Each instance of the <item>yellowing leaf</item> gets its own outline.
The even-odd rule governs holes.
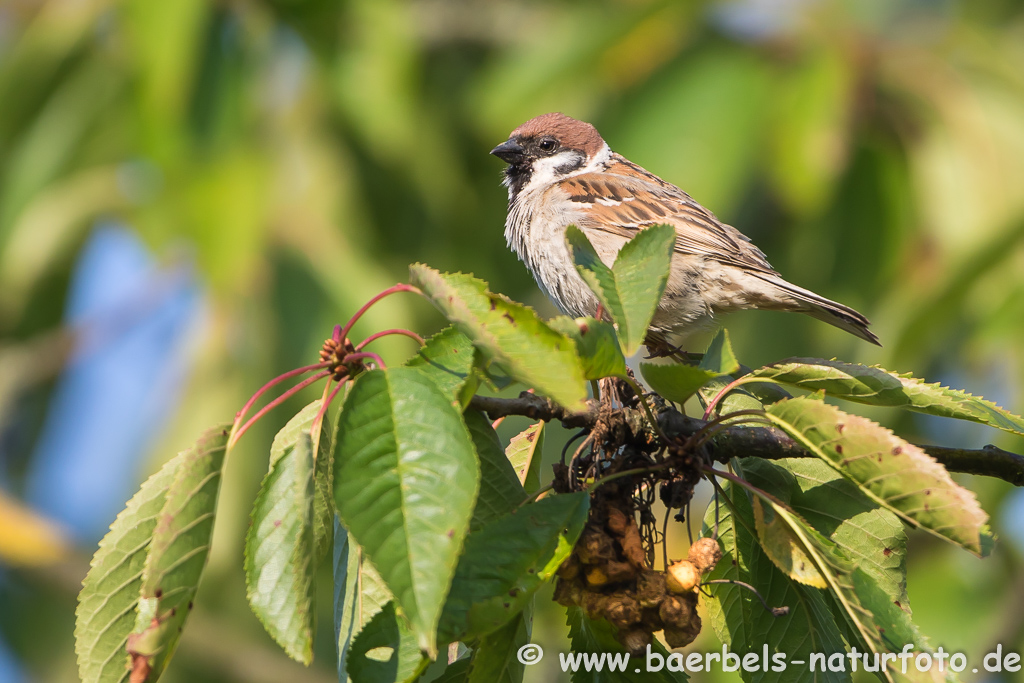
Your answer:
[[[522,432],[511,439],[505,452],[527,494],[534,494],[540,487],[539,474],[541,462],[545,431],[545,423],[541,421],[528,427]]]
[[[987,517],[972,492],[956,484],[942,466],[920,448],[904,441],[888,430],[865,418],[845,413],[834,406],[808,397],[779,401],[766,409],[770,418],[803,445],[854,483],[870,498],[896,514],[908,523],[958,544],[980,556],[987,555],[993,540],[986,525]]]
[[[574,226],[569,227],[566,234],[579,273],[615,321],[623,351],[627,356],[635,353],[643,341],[666,286],[676,237],[675,229],[668,225],[655,225],[642,230],[621,248],[612,267],[608,267],[602,260],[582,230]]]
[[[755,497],[752,502],[756,528],[762,549],[779,569],[800,583],[822,589],[828,588],[827,583],[810,559],[802,549],[790,528],[774,512],[770,507],[765,509],[759,498]]]
[[[936,383],[929,384],[908,374],[899,374],[879,368],[831,360],[808,358],[794,358],[754,370],[750,376],[763,377],[810,391],[824,390],[828,395],[870,405],[900,407],[926,414],[979,422],[1012,433],[1024,435],[1024,419],[991,402],[963,391],[949,388]]]
[[[412,280],[434,304],[473,344],[487,359],[497,364],[514,379],[534,388],[571,410],[583,410],[587,393],[583,371],[572,340],[559,333],[542,321],[532,309],[489,291],[484,281],[462,273],[442,273],[421,264],[415,264],[409,268]]]

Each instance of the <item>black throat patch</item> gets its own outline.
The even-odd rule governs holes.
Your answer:
[[[512,196],[518,195],[523,188],[529,181],[532,175],[532,166],[527,163],[509,165],[504,171]]]

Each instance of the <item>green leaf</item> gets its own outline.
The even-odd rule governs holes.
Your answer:
[[[680,404],[685,403],[690,397],[711,380],[718,376],[717,373],[693,366],[679,363],[640,363],[641,374],[652,390],[667,400]]]
[[[354,639],[348,657],[348,673],[353,683],[397,683],[414,680],[430,661],[420,653],[416,636],[396,613],[394,602],[388,602],[366,625]]]
[[[485,282],[462,273],[444,274],[421,264],[414,264],[410,269],[412,280],[434,304],[474,345],[487,359],[497,364],[514,379],[534,388],[570,410],[583,411],[587,394],[583,371],[573,342],[544,324],[532,309],[489,291]]]
[[[586,380],[593,380],[608,377],[626,377],[626,364],[614,326],[605,321],[599,321],[591,317],[573,319],[567,316],[559,316],[548,321],[549,326],[575,341]]]
[[[332,548],[334,537],[334,527],[337,514],[333,495],[334,483],[334,429],[324,425],[321,430],[318,439],[314,439],[312,445],[315,456],[313,480],[314,486],[313,517],[314,552],[314,568],[319,567]],[[324,422],[328,420],[325,415]]]
[[[926,414],[978,422],[1015,434],[1024,435],[1024,419],[991,402],[962,391],[944,387],[937,383],[929,384],[908,374],[897,374],[880,368],[829,360],[809,358],[795,358],[758,369],[751,375],[767,378],[813,392],[824,390],[828,395],[870,405],[901,407]]]
[[[728,375],[740,371],[740,365],[732,349],[727,330],[723,328],[716,334],[699,364],[700,368],[719,375]]]
[[[528,427],[521,433],[513,437],[505,451],[505,455],[513,467],[527,495],[532,495],[540,489],[540,468],[542,463],[543,447],[545,432],[545,423],[541,421]]]
[[[311,662],[314,630],[314,567],[315,551],[313,530],[314,500],[312,443],[308,433],[302,432],[294,444],[290,445],[272,461],[270,472],[264,478],[251,515],[251,521],[246,538],[244,567],[248,600],[254,612],[267,631],[289,656],[307,665]]]
[[[608,683],[612,682],[641,683],[684,683],[690,679],[684,671],[671,671],[668,664],[669,654],[657,639],[651,644],[651,651],[663,657],[664,667],[656,672],[646,670],[646,666],[638,667],[636,659],[632,659],[627,666],[620,666],[627,652],[615,638],[616,628],[604,620],[591,620],[576,606],[567,609],[567,623],[570,628],[570,636],[572,653],[568,656],[583,655],[595,655],[604,659],[603,671],[592,665],[592,670],[588,671],[584,661],[580,661],[571,677],[572,683]],[[682,657],[682,653],[676,653],[674,657]],[[673,669],[681,668],[673,662]]]
[[[335,593],[334,597],[335,635],[338,645],[338,660],[337,664],[339,681],[343,683],[350,680],[349,658],[355,640],[369,623],[389,605],[393,603],[394,598],[371,563],[364,558],[360,561],[361,551],[355,541],[338,519],[335,531],[335,538],[344,540],[335,546],[334,563],[334,575]],[[408,632],[408,628],[400,618],[396,626],[402,632]],[[385,616],[377,623],[389,623],[390,619]],[[383,653],[379,651],[370,653],[375,656]]]
[[[361,631],[365,625],[394,598],[370,562],[362,557],[361,550],[355,540],[336,516],[334,535],[336,540],[334,550],[334,620],[338,659],[337,664],[339,681],[348,681],[348,656],[353,640]]]
[[[352,641],[363,625],[358,609],[360,604],[359,585],[359,550],[354,540],[336,517],[335,517],[333,566],[334,602],[333,608],[335,635],[337,646],[337,665],[339,681],[343,683],[348,680],[347,660]]]
[[[333,490],[333,473],[334,447],[333,430],[325,416],[321,423],[320,428],[312,438],[313,451],[315,455],[314,474],[314,506],[313,525],[316,557],[314,568],[320,564],[331,549],[333,537],[335,513]],[[312,425],[320,410],[323,401],[317,399],[303,408],[276,434],[271,446],[268,473],[273,471],[275,463],[282,457],[286,450],[294,446],[303,435],[309,436],[312,432]]]
[[[521,611],[540,587],[551,579],[559,566],[568,556],[584,525],[589,507],[589,497],[585,492],[550,496],[492,521],[482,529],[469,536],[441,620],[439,630],[447,641],[466,640],[485,635],[501,627]]]
[[[452,663],[435,679],[430,683],[468,683],[472,663],[471,658],[467,656]]]
[[[494,392],[502,391],[513,384],[516,381],[506,373],[496,364],[484,358],[477,366],[478,374],[479,378]]]
[[[468,683],[522,683],[526,666],[518,659],[519,649],[530,642],[532,627],[532,600],[522,611],[502,627],[482,638],[474,650]]]
[[[448,395],[465,407],[476,388],[474,369],[476,351],[468,337],[453,327],[448,327],[430,338],[417,354],[405,364],[409,367],[415,367],[420,369]]]
[[[769,417],[795,439],[858,486],[867,496],[913,525],[958,544],[979,556],[986,554],[991,545],[991,535],[986,525],[987,517],[972,493],[955,483],[944,468],[920,448],[904,441],[885,428],[865,418],[845,413],[833,406],[807,397],[779,401],[767,409]]]
[[[464,420],[469,431],[480,462],[480,491],[476,502],[470,527],[471,531],[478,530],[491,520],[505,515],[527,499],[527,494],[520,483],[515,471],[502,449],[497,436],[486,417],[478,411],[472,410],[464,413]]]
[[[755,516],[751,501],[740,487],[723,482],[723,489],[735,506],[735,511],[723,500],[719,502],[717,531],[723,556],[707,579],[740,581],[753,585],[771,607],[789,607],[789,613],[776,617],[766,610],[754,594],[736,585],[713,584],[706,587],[711,596],[705,603],[710,623],[721,640],[740,656],[750,652],[760,653],[766,645],[770,653],[783,652],[791,660],[809,661],[812,653],[819,652],[827,655],[845,651],[841,630],[820,590],[794,581],[779,569],[762,549],[755,531]],[[794,681],[848,682],[852,679],[849,673],[825,671],[813,678],[806,666],[801,677],[792,671],[776,672],[739,672],[743,680],[770,683]],[[715,505],[712,501],[705,514],[702,536],[710,536],[715,528]]]
[[[340,417],[335,472],[335,499],[341,519],[383,577],[409,621],[420,647],[432,656],[436,655],[436,626],[469,525],[479,485],[479,468],[470,435],[458,411],[432,380],[417,369],[400,367],[367,372],[358,378],[349,393]]]
[[[142,572],[135,627],[126,644],[136,670],[147,673],[141,680],[156,681],[173,655],[192,604],[207,557],[213,530],[217,502],[229,431],[226,426],[208,430],[193,448],[179,455],[174,477],[169,486],[149,542],[149,549]]]
[[[857,486],[840,475],[826,463],[810,458],[796,458],[774,461],[750,460],[744,463],[745,478],[756,486],[774,493],[815,529],[835,543],[896,602],[910,614],[906,586],[906,536],[903,524],[897,516],[863,494]]]
[[[763,401],[752,390],[756,385],[742,385],[733,389],[723,398],[718,401],[715,410],[715,417],[742,410],[761,410],[764,406]],[[713,378],[700,388],[698,392],[701,403],[705,407],[729,384],[736,378],[732,375],[724,375]]]
[[[113,523],[93,557],[78,600],[75,634],[80,678],[85,683],[91,683],[123,680],[127,675],[125,642],[135,625],[143,572],[152,537],[169,489],[187,455],[188,450],[167,462],[160,470],[145,481]],[[200,440],[200,446],[206,442],[208,436]]]
[[[604,263],[582,230],[570,225],[566,233],[578,271],[616,323],[623,351],[627,356],[635,353],[643,341],[666,286],[676,237],[675,229],[668,225],[655,225],[642,230],[624,245],[617,255],[614,265],[610,268]]]
[[[733,374],[739,371],[741,366],[736,359],[726,330],[722,329],[716,334],[697,367],[681,363],[640,363],[640,369],[644,378],[653,390],[664,398],[681,405],[699,390],[706,403],[713,399],[721,389],[734,380]],[[753,407],[754,399],[748,407]],[[736,408],[730,404],[731,410]],[[760,408],[760,402],[755,407]]]
[[[766,508],[756,496],[752,502],[757,537],[762,549],[778,568],[791,579],[799,583],[821,589],[828,588],[827,583],[818,571],[815,565],[807,556],[801,547],[801,543],[784,520],[779,517],[770,506]]]
[[[908,614],[895,605],[893,601],[871,576],[854,562],[841,548],[814,529],[768,491],[760,489],[749,489],[747,494],[755,496],[790,528],[796,542],[827,583],[829,592],[848,627],[847,632],[860,648],[871,653],[898,652],[906,643],[920,652],[931,652],[929,645],[911,622]],[[930,674],[918,672],[911,666],[906,675],[892,669],[882,675],[891,683],[898,681],[934,681]],[[744,494],[734,485],[726,490],[735,492],[731,497],[735,505],[742,510],[740,500]],[[745,475],[745,461],[732,461],[740,477]],[[949,673],[949,681],[956,677]]]
[[[778,384],[765,382],[753,382],[749,384],[742,385],[741,389],[746,391],[760,402],[762,406],[768,405],[788,398],[792,398],[792,394]],[[738,378],[750,373],[750,369],[741,366],[741,371],[730,376],[732,378]]]
[[[387,675],[388,668],[379,666],[381,655],[389,659],[387,650],[376,650],[372,640],[379,638],[382,627],[393,632],[397,629],[400,646],[402,638],[408,636],[410,627],[399,618],[394,622],[391,615],[378,616],[388,605],[393,609],[394,598],[375,568],[366,558],[359,560],[360,549],[339,520],[335,532],[335,539],[345,539],[335,549],[335,637],[338,642],[338,680],[343,683],[350,680],[349,659],[355,640],[377,616],[376,635],[369,641],[364,641],[359,654],[353,655],[361,661],[356,667],[362,666],[363,676]],[[413,639],[414,648],[402,651],[399,646],[399,656],[395,670],[408,666],[419,650]],[[366,662],[368,649],[371,655]]]

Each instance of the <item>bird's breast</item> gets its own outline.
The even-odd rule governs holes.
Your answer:
[[[518,194],[510,203],[505,235],[509,246],[526,266],[543,292],[563,313],[577,317],[594,314],[598,302],[577,272],[565,239],[565,232],[568,225],[581,223],[582,214],[578,208],[565,199],[559,200],[545,192],[531,192]]]

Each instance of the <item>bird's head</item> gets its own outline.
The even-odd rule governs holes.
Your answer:
[[[550,113],[533,118],[512,131],[508,139],[489,152],[509,164],[505,171],[505,181],[514,196],[526,187],[546,185],[578,171],[596,158],[607,146],[592,124],[577,120],[560,113]]]

